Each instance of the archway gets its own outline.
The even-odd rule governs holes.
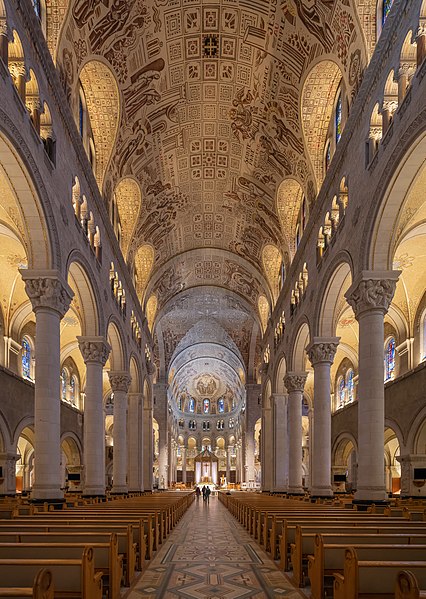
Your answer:
[[[16,492],[20,494],[26,494],[31,491],[34,481],[34,431],[32,426],[25,426],[21,432],[18,439],[16,452],[19,457],[16,463]]]
[[[385,468],[385,472],[386,492],[394,494],[399,494],[401,490],[401,466],[397,459],[400,455],[400,443],[396,432],[392,428],[388,427],[385,430],[385,438],[384,436],[385,444],[384,448]]]

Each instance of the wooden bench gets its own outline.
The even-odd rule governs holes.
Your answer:
[[[410,570],[404,570],[398,573],[396,586],[395,593],[395,599],[426,599],[426,590],[420,590],[418,584],[417,578]]]
[[[350,535],[342,534],[338,535],[322,534],[317,534],[315,540],[314,555],[308,555],[308,574],[310,583],[312,599],[319,599],[324,597],[325,589],[332,591],[334,574],[343,572],[344,556],[348,543],[356,549],[365,547],[367,551],[371,546],[374,552],[379,544],[383,549],[383,553],[387,555],[387,547],[391,553],[393,547],[409,546],[422,549],[426,556],[426,536],[402,534],[366,535]]]
[[[85,547],[80,559],[51,559],[47,560],[39,559],[0,559],[0,577],[1,585],[6,588],[29,588],[33,586],[34,578],[41,568],[48,568],[52,575],[55,585],[54,599],[102,599],[102,573],[95,573],[92,547]]]
[[[396,582],[399,571],[405,569],[414,570],[420,586],[426,585],[426,561],[421,560],[411,561],[404,559],[407,554],[404,548],[399,559],[395,560],[377,559],[359,560],[356,549],[350,547],[345,550],[343,574],[335,573],[334,578],[334,599],[394,599]]]
[[[0,559],[79,559],[88,543],[80,542],[76,543],[70,542],[52,542],[49,540],[46,542],[27,543],[23,542],[15,543],[2,543],[0,539]],[[101,572],[104,584],[108,591],[108,595],[109,599],[120,599],[120,591],[122,576],[122,557],[118,553],[118,547],[117,536],[114,532],[110,537],[109,543],[91,543],[90,546],[93,550],[94,557],[95,573]]]
[[[30,597],[34,599],[54,599],[54,591],[53,578],[50,570],[43,568],[36,573],[32,587],[0,587],[0,597],[4,597],[18,599],[22,599]]]

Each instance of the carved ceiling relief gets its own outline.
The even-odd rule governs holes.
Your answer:
[[[282,0],[278,3],[265,1],[149,0],[74,0],[65,20],[58,48],[58,61],[63,83],[74,103],[80,66],[98,57],[114,71],[121,106],[114,116],[120,115],[117,138],[108,134],[100,143],[111,142],[111,159],[105,175],[105,195],[109,198],[121,179],[128,177],[140,182],[143,210],[120,211],[130,264],[135,261],[139,281],[148,297],[155,292],[159,312],[170,299],[192,287],[208,285],[230,290],[249,301],[256,319],[259,297],[268,293],[262,274],[262,248],[269,243],[279,248],[287,264],[290,248],[288,226],[293,226],[297,205],[285,213],[275,205],[278,187],[285,177],[293,177],[311,205],[315,195],[318,168],[310,155],[320,142],[313,132],[304,136],[299,108],[302,98],[302,85],[313,61],[332,56],[343,74],[349,98],[358,87],[366,55],[352,0]],[[150,271],[139,251],[142,246],[155,248],[155,260]],[[170,329],[163,328],[169,356],[178,340]],[[172,260],[176,255],[203,247],[205,255]],[[214,256],[214,247],[234,253],[235,259]],[[104,121],[111,117],[111,104],[103,101]],[[247,341],[237,345],[248,360]],[[135,229],[129,233],[134,218]],[[285,200],[294,205],[293,197]]]

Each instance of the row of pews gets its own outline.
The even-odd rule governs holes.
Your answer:
[[[228,494],[220,492],[219,498],[231,513],[274,560],[279,560],[279,568],[292,576],[292,582],[298,587],[310,587],[311,599],[321,599],[332,596],[336,599],[347,599],[426,598],[426,504],[412,502],[404,505],[381,507],[372,506],[366,511],[355,510],[349,501],[336,500],[320,503],[312,503],[303,499],[278,497],[244,492]]]
[[[143,570],[180,519],[194,499],[194,492],[169,492],[128,498],[112,498],[104,502],[71,499],[65,502],[60,511],[46,504],[37,507],[22,502],[4,501],[0,504],[0,597],[33,597],[39,599],[120,599],[120,589],[133,583],[137,574]]]

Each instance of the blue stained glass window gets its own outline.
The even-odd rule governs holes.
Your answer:
[[[24,378],[31,379],[31,347],[27,339],[24,337],[22,340],[22,373]]]
[[[348,401],[351,402],[354,400],[354,372],[351,368],[347,373],[346,378],[347,393],[348,397]]]
[[[386,346],[385,355],[385,382],[394,378],[395,364],[395,338],[390,338]]]
[[[342,132],[342,96],[341,92],[339,92],[336,104],[335,113],[335,130],[336,144],[340,140]]]
[[[41,4],[40,0],[32,0],[34,11],[39,20],[41,19]]]
[[[70,385],[70,401],[74,404],[75,404],[75,400],[76,384],[76,380],[74,376],[71,378]]]
[[[331,160],[331,145],[329,140],[327,143],[325,155],[325,164],[326,170],[328,170]]]
[[[345,381],[343,377],[340,378],[338,387],[339,395],[339,404],[340,406],[344,405],[346,397],[346,390]]]
[[[195,402],[194,398],[190,398],[189,403],[189,411],[192,413],[194,413],[195,409]]]
[[[383,26],[385,22],[392,5],[393,1],[394,0],[383,0],[382,15],[382,26]]]
[[[68,374],[66,370],[62,368],[61,375],[61,399],[65,401],[67,400],[67,392],[68,378]]]
[[[221,397],[218,401],[218,412],[223,414],[225,406],[224,405],[224,399],[222,398]]]
[[[81,95],[79,97],[79,128],[80,136],[83,137],[84,131],[84,110],[83,101]]]
[[[203,404],[203,410],[205,414],[209,413],[210,403],[209,399],[204,399]]]

